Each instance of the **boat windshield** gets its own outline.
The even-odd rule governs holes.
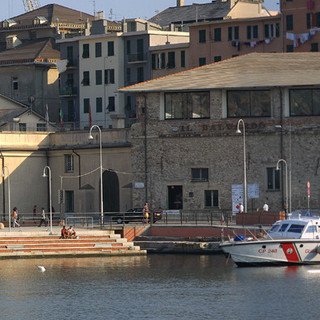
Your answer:
[[[317,229],[315,225],[312,225],[308,227],[306,231],[306,233],[313,233],[317,232]]]
[[[287,223],[283,223],[280,228],[279,231],[280,232],[284,232],[287,228],[289,224]]]
[[[304,229],[305,225],[296,224],[292,224],[288,230],[288,232],[298,233],[302,233],[303,229]]]
[[[278,231],[280,224],[278,223],[276,224],[275,224],[271,227],[270,232],[274,232]]]

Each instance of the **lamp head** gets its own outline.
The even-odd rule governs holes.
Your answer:
[[[280,170],[279,165],[277,163],[276,170],[279,171]]]
[[[91,133],[88,138],[89,140],[93,140],[93,137]]]
[[[242,133],[240,129],[239,128],[236,130],[236,134],[241,134]]]
[[[44,172],[42,176],[44,178],[48,177],[46,176],[48,175]]]

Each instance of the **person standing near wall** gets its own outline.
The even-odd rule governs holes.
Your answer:
[[[149,219],[149,214],[150,216],[148,202],[146,202],[144,208],[143,207],[143,212],[145,220],[145,221],[148,225]]]
[[[44,223],[46,228],[47,224],[46,217],[46,214],[44,208],[42,208],[41,211],[41,219],[40,223],[38,227],[41,227],[42,223]]]
[[[17,207],[14,207],[13,210],[13,228],[15,228],[16,224],[19,228],[20,226],[21,225],[17,222],[18,218],[18,212]]]
[[[264,201],[263,210],[263,211],[268,212],[269,208],[268,204],[265,202]]]

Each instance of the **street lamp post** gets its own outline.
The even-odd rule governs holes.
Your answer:
[[[104,223],[103,202],[103,179],[102,181],[103,176],[103,172],[102,155],[102,136],[100,127],[97,125],[92,125],[90,129],[89,135],[89,139],[92,140],[93,140],[92,131],[94,128],[98,129],[99,133],[99,137],[100,153],[100,209],[101,221],[101,225],[105,224]]]
[[[50,234],[53,234],[52,227],[52,187],[51,189],[52,181],[51,170],[49,166],[45,166],[44,168],[42,177],[47,177],[46,170],[47,169],[48,169],[49,175],[49,203],[50,221]]]
[[[286,160],[282,159],[280,159],[277,161],[276,170],[280,170],[279,164],[281,163],[279,162],[283,162],[285,165],[286,183],[286,202],[285,200],[286,210],[290,209],[288,207],[288,166]]]
[[[240,129],[240,124],[242,124],[243,130],[243,172],[244,190],[244,213],[248,212],[247,211],[247,183],[246,164],[246,141],[245,124],[243,119],[239,119],[237,124],[237,128],[236,132],[237,134],[241,134],[242,132]]]
[[[7,169],[8,175],[7,180],[8,178],[8,218],[9,228],[9,232],[11,232],[11,205],[10,207],[11,203],[11,199],[10,182],[10,172],[8,167],[6,166],[4,166],[3,169],[2,176],[5,177],[4,169]]]

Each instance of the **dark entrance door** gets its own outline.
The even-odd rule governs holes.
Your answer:
[[[174,185],[175,186],[168,186],[168,206],[169,210],[172,210],[183,209],[182,186],[178,186]]]
[[[116,173],[111,171],[105,171],[103,174],[103,200],[104,212],[119,212],[120,210],[119,183],[118,177]]]

